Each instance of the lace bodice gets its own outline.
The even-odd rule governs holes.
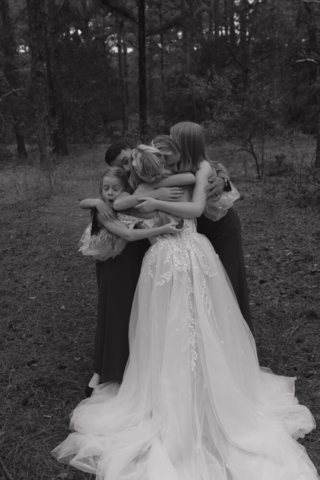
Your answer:
[[[184,219],[184,224],[180,232],[176,234],[172,235],[173,234],[168,234],[157,236],[150,238],[151,245],[152,244],[164,242],[170,241],[174,242],[177,241],[180,243],[182,239],[186,239],[193,235],[197,235],[196,223],[196,219]],[[153,228],[155,225],[156,219],[145,219],[141,222],[144,228]]]

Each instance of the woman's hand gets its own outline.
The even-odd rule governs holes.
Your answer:
[[[96,204],[96,208],[102,217],[107,221],[113,221],[115,218],[115,214],[113,210],[107,203],[100,199],[97,199]]]
[[[209,182],[208,186],[205,188],[205,192],[207,197],[207,199],[211,198],[215,201],[219,200],[224,190],[225,183],[223,178],[215,176],[211,177],[208,181]]]
[[[163,226],[164,232],[164,234],[175,234],[181,232],[181,228],[176,228],[178,227],[176,222],[172,222]]]
[[[155,198],[159,200],[166,201],[179,201],[182,197],[184,193],[183,189],[179,187],[162,187],[155,190]]]
[[[156,210],[157,210],[157,199],[148,197],[140,197],[139,196],[138,201],[142,203],[140,203],[135,206],[135,209],[137,209],[142,213],[150,213]]]

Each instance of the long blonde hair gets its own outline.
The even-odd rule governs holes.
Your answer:
[[[157,180],[161,178],[164,171],[165,162],[162,153],[156,147],[144,145],[140,145],[132,150],[131,173],[130,180],[134,189],[141,183],[152,183]]]
[[[182,172],[188,171],[189,172],[196,173],[201,163],[204,159],[212,163],[209,158],[206,149],[205,137],[202,128],[199,124],[191,122],[180,122],[172,127],[170,130],[170,135],[173,141],[177,143],[181,151],[181,160],[179,164],[179,171]]]

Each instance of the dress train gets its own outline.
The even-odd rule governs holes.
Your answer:
[[[130,322],[130,357],[121,387],[111,384],[105,384],[96,389],[92,397],[80,403],[72,414],[71,427],[74,432],[53,451],[53,455],[60,461],[97,475],[98,480],[314,480],[319,477],[303,446],[296,441],[315,427],[314,419],[307,408],[299,404],[294,395],[294,378],[273,375],[271,371],[259,367],[254,339],[246,323],[242,317],[228,278],[210,243],[204,236],[197,234],[194,220],[187,220],[180,234],[157,237],[145,257],[133,304]]]

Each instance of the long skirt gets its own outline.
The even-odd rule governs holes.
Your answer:
[[[94,371],[99,374],[101,383],[110,382],[121,383],[129,355],[128,328],[133,299],[140,273],[143,256],[150,246],[149,240],[129,243],[120,255],[102,262],[96,262],[96,270],[99,293],[98,298],[98,310],[94,354]]]

